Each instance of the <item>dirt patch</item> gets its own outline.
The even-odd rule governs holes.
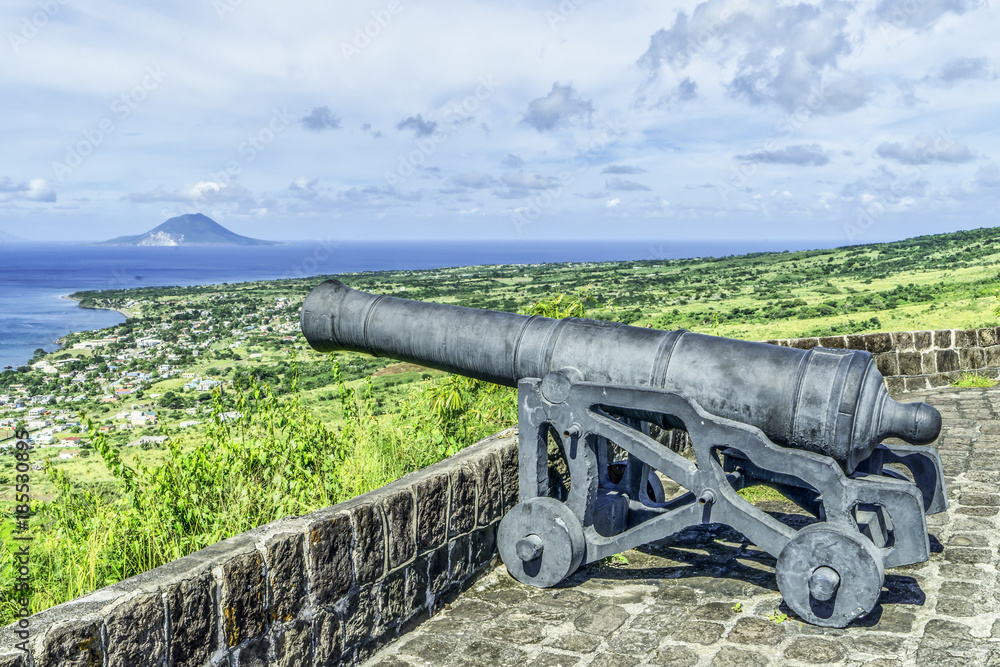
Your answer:
[[[432,369],[408,362],[403,362],[387,366],[372,373],[372,377],[400,374],[410,372],[432,372]]]

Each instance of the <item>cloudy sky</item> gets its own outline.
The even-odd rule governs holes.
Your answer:
[[[477,2],[264,0],[6,0],[0,7],[0,125],[0,230],[30,239],[90,240],[143,232],[173,215],[201,211],[240,234],[273,239],[357,238],[550,239],[554,238],[880,240],[996,224],[1000,186],[999,12],[976,0],[892,0],[777,3],[766,0],[687,2],[481,0]]]

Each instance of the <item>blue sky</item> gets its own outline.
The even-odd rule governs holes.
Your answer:
[[[758,0],[659,3],[597,0],[452,2],[399,0],[350,2],[232,0],[158,1],[7,0],[0,8],[0,123],[0,230],[30,239],[92,240],[145,231],[177,213],[202,212],[240,234],[272,239],[706,239],[718,238],[873,241],[996,224],[1000,178],[998,12],[977,0],[892,0],[780,3]]]

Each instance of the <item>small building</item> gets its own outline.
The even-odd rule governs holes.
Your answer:
[[[76,458],[79,454],[79,450],[74,450],[66,449],[60,451],[58,457],[61,460],[66,460]]]

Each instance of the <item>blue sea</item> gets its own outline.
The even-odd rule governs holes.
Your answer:
[[[696,242],[646,241],[563,241],[365,242],[315,242],[272,246],[226,247],[126,247],[53,244],[0,244],[0,369],[24,365],[39,347],[49,352],[59,348],[56,340],[67,333],[101,329],[123,321],[123,316],[111,311],[80,309],[75,302],[59,298],[80,290],[117,289],[151,286],[213,284],[367,271],[437,268],[468,265],[666,259],[733,255],[752,252],[827,248],[842,244],[837,242],[739,241]]]

